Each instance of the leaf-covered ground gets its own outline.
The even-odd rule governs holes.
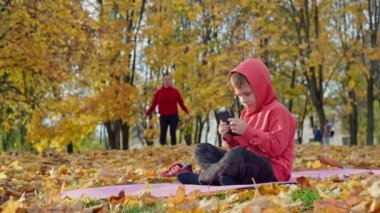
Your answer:
[[[138,196],[127,196],[121,195],[102,200],[60,198],[60,191],[65,190],[92,187],[137,183],[175,182],[175,178],[159,178],[158,174],[174,162],[191,163],[195,165],[192,156],[194,146],[180,146],[173,147],[147,147],[139,150],[119,151],[101,151],[71,154],[67,154],[50,152],[40,155],[25,153],[18,154],[0,153],[0,192],[1,196],[0,205],[1,211],[8,212],[38,212],[43,211],[72,212],[76,211],[93,212],[238,212],[364,212],[380,212],[380,176],[368,173],[364,173],[352,176],[343,181],[336,177],[320,180],[306,179],[300,179],[298,184],[288,185],[272,185],[262,186],[255,189],[245,189],[222,192],[206,193],[195,192],[189,195],[184,196],[184,188],[179,187],[176,197],[158,198],[151,195],[148,191]],[[331,169],[331,165],[342,166],[350,168],[363,168],[380,169],[379,147],[320,146],[320,144],[296,145],[296,159],[294,165],[294,171],[317,169]],[[331,163],[328,158],[337,161]],[[325,158],[318,158],[322,153]]]

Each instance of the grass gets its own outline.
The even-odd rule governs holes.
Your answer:
[[[307,188],[302,188],[297,190],[292,193],[292,198],[294,201],[299,200],[303,202],[303,205],[301,210],[303,211],[311,209],[313,206],[314,201],[321,199],[320,195],[315,191],[311,189]]]
[[[127,213],[133,213],[150,212],[165,212],[165,210],[162,206],[157,204],[152,204],[154,205],[145,205],[134,207],[128,207],[124,208],[122,212]]]
[[[102,202],[103,201],[99,200],[85,199],[81,201],[84,203],[84,207],[87,208],[95,206],[102,204]]]

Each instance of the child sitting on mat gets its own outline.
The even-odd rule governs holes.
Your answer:
[[[178,180],[185,184],[230,185],[259,183],[277,181],[285,181],[290,178],[294,156],[294,138],[296,126],[295,118],[292,115],[283,105],[278,102],[275,92],[272,86],[268,70],[262,61],[255,59],[250,59],[244,61],[229,73],[229,79],[232,86],[241,103],[245,108],[242,112],[240,118],[229,118],[229,124],[222,122],[219,124],[218,131],[229,150],[225,151],[217,147],[207,143],[198,144],[195,150],[195,158],[202,170],[199,175],[191,172],[186,172],[178,174]]]

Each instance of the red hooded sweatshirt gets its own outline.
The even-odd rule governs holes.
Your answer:
[[[255,112],[245,108],[242,112],[240,119],[246,122],[247,127],[243,135],[235,136],[227,142],[231,148],[240,145],[257,154],[268,159],[272,166],[275,176],[278,181],[284,181],[290,179],[294,156],[294,138],[296,126],[296,120],[288,110],[283,105],[278,102],[274,89],[273,89],[267,67],[265,66],[263,62],[257,59],[249,59],[244,61],[229,73],[238,72],[244,75],[247,79],[256,98],[256,107]]]

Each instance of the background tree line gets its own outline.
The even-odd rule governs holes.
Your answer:
[[[143,120],[143,114],[155,90],[160,84],[163,73],[170,71],[192,114],[181,126],[180,136],[188,143],[200,143],[203,134],[217,134],[210,131],[211,122],[215,122],[215,112],[223,106],[238,114],[241,108],[228,85],[227,72],[243,60],[250,57],[261,57],[270,69],[274,85],[282,102],[295,114],[298,120],[297,140],[302,141],[302,128],[304,120],[312,117],[312,126],[322,127],[330,117],[337,114],[343,122],[342,128],[349,132],[351,144],[374,144],[375,138],[380,139],[378,128],[380,108],[379,47],[380,0],[292,0],[276,1],[246,0],[227,1],[211,0],[180,0],[172,1],[150,0],[92,0],[74,1],[0,0],[0,138],[3,150],[9,150],[19,147],[41,151],[49,147],[62,148],[82,143],[89,139],[99,125],[105,127],[107,138],[107,149],[129,149],[131,138],[136,138],[147,145],[157,136],[156,115],[150,120]]]

